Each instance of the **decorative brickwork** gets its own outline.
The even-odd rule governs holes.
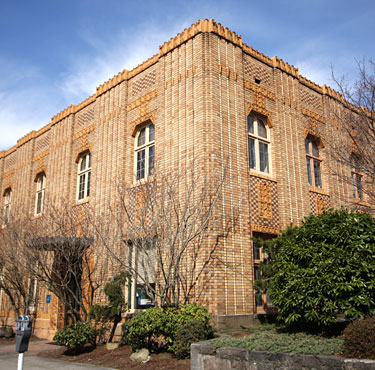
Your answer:
[[[255,79],[259,80],[262,85],[267,86],[271,86],[272,84],[272,70],[266,67],[261,63],[247,56],[246,56],[244,60],[244,66],[245,74],[251,77],[254,82],[254,78]]]
[[[310,191],[310,195],[311,213],[318,215],[322,213],[326,209],[330,208],[330,197],[327,195],[322,194],[312,191]]]
[[[139,95],[142,91],[151,87],[156,83],[156,71],[154,68],[154,70],[148,73],[143,76],[137,77],[132,83],[131,89],[132,93],[132,97],[133,96]]]
[[[251,202],[250,209],[251,207],[251,222],[256,225],[274,229],[279,229],[280,225],[279,220],[277,185],[274,181],[267,180],[264,178],[252,175],[250,178],[250,199],[256,199],[256,202]]]
[[[322,113],[322,95],[315,92],[305,87],[302,87],[300,92],[301,96],[301,102],[304,106],[308,107],[315,112],[320,113]]]
[[[271,185],[264,182],[258,182],[258,203],[259,217],[262,218],[272,220],[273,216],[272,215],[272,204]]]
[[[14,147],[0,153],[1,190],[12,187],[12,212],[19,207],[28,207],[31,215],[35,205],[35,175],[42,171],[46,172],[45,198],[63,198],[77,206],[77,163],[82,153],[88,150],[93,153],[90,182],[90,194],[83,200],[92,206],[97,214],[105,214],[117,198],[116,183],[123,183],[134,188],[135,138],[137,127],[150,121],[155,125],[155,168],[170,171],[179,170],[194,160],[201,175],[226,174],[223,194],[219,198],[207,242],[219,239],[215,254],[215,262],[198,280],[190,298],[206,305],[212,315],[251,315],[255,313],[253,285],[253,254],[251,240],[253,233],[276,234],[292,222],[297,223],[310,213],[320,214],[324,208],[348,205],[351,198],[350,189],[335,177],[324,173],[323,189],[309,188],[306,167],[305,137],[309,134],[319,139],[319,149],[329,133],[342,134],[341,129],[328,114],[331,108],[356,112],[356,108],[343,100],[342,96],[327,86],[320,86],[300,75],[298,69],[276,57],[270,58],[243,42],[242,37],[212,20],[201,20],[159,47],[156,54],[130,71],[124,70],[98,87],[95,93],[79,104],[70,106],[53,117],[48,125],[19,139]],[[36,308],[37,329],[43,336],[52,338],[55,328],[61,326],[63,310],[55,296],[49,306],[44,302],[48,291],[41,288],[39,292],[40,306]],[[254,111],[267,124],[263,130],[257,126],[257,137],[248,132],[247,116]],[[264,167],[253,165],[249,160],[249,148],[252,138],[257,164],[262,156]],[[196,262],[197,266],[206,266],[205,255],[209,248],[207,243]],[[323,169],[328,168],[328,151],[323,150],[321,159]],[[228,233],[227,218],[235,220]],[[9,312],[3,309],[0,313],[0,317],[9,317]],[[350,176],[350,169],[339,167],[342,172]],[[141,198],[130,199],[134,208]],[[366,210],[365,198],[358,206]],[[116,248],[124,248],[122,239]]]
[[[50,144],[50,132],[46,132],[46,133],[42,135],[35,140],[35,152],[38,153],[48,149],[48,148]]]
[[[94,120],[94,105],[91,105],[86,107],[77,113],[76,114],[75,120],[76,124],[75,131],[79,131],[86,127],[87,126],[92,124]]]

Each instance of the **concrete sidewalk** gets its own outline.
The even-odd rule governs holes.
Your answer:
[[[97,366],[73,363],[71,362],[57,360],[38,357],[37,354],[42,351],[57,349],[59,346],[47,340],[37,340],[35,341],[31,341],[29,345],[29,350],[24,355],[24,363],[23,370],[45,370],[49,369],[60,370],[76,370],[74,369],[83,370],[113,370],[113,369]],[[15,352],[15,343],[12,344],[0,346],[0,370],[13,370],[17,369],[18,357],[18,353]]]

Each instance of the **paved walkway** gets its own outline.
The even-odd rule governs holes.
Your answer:
[[[56,345],[46,340],[37,341],[31,341],[29,344],[29,350],[24,355],[24,361],[23,370],[45,370],[49,369],[60,370],[110,370],[108,368],[97,366],[73,363],[69,362],[52,359],[49,359],[36,356],[41,351],[60,348]],[[10,345],[0,345],[0,370],[16,370],[18,361],[18,353],[15,352],[15,343]]]

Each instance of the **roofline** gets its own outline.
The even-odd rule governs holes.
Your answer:
[[[299,74],[298,69],[275,56],[271,58],[265,55],[243,42],[241,36],[232,31],[213,20],[204,19],[206,20],[199,20],[181,33],[179,33],[159,47],[159,52],[136,67],[131,70],[124,70],[111,78],[96,88],[97,92],[77,105],[73,104],[51,118],[51,122],[40,129],[36,131],[32,131],[21,138],[17,142],[14,146],[7,150],[0,151],[0,159],[5,157],[27,142],[38,137],[47,131],[54,125],[70,115],[78,112],[95,101],[98,97],[119,84],[132,78],[158,62],[159,59],[177,47],[201,33],[213,33],[241,48],[246,53],[271,67],[276,68],[298,79],[300,83],[314,90],[323,95],[326,95],[347,105],[349,108],[357,110],[358,108],[351,104],[345,101],[342,95],[331,88],[325,85],[320,86]]]

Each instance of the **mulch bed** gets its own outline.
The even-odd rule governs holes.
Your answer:
[[[66,350],[63,348],[39,353],[38,356],[61,360],[109,367],[121,370],[121,369],[132,370],[142,369],[165,370],[190,370],[190,360],[180,360],[167,353],[151,354],[151,358],[149,362],[145,363],[134,362],[129,359],[132,352],[131,347],[127,346],[123,346],[114,350],[107,350],[105,345],[98,345],[96,348],[92,346],[86,346],[78,353],[71,350]]]

